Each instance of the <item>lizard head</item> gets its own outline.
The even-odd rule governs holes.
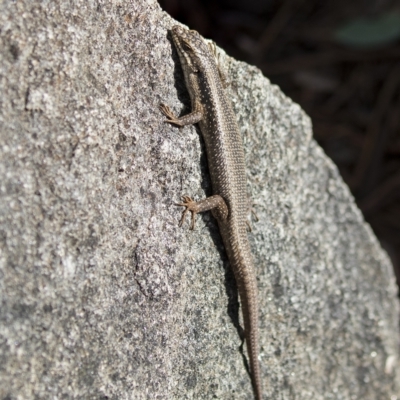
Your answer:
[[[172,37],[176,48],[178,52],[183,70],[188,69],[192,73],[197,73],[203,71],[207,68],[210,61],[210,48],[197,31],[189,30],[177,25],[174,25],[171,30]]]

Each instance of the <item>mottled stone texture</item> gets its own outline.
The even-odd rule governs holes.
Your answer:
[[[252,391],[240,338],[240,312],[235,284],[214,219],[208,213],[199,218],[195,231],[178,227],[181,210],[174,205],[184,193],[199,199],[212,192],[202,142],[195,127],[176,128],[165,123],[157,105],[163,101],[179,113],[187,113],[190,104],[176,53],[166,32],[174,23],[153,0],[75,1],[4,0],[0,6],[0,90],[1,96],[0,181],[0,296],[0,399],[252,399]],[[398,399],[398,305],[391,264],[356,207],[336,168],[313,140],[309,117],[254,68],[220,54],[231,82],[230,90],[245,146],[250,191],[259,220],[249,235],[255,259],[260,296],[261,364],[267,399],[371,399]]]

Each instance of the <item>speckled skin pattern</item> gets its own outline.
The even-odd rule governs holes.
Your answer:
[[[199,212],[211,210],[218,222],[219,228],[228,257],[235,276],[240,296],[244,322],[245,335],[256,400],[262,399],[261,377],[259,362],[258,302],[257,285],[251,252],[247,235],[248,198],[246,188],[246,179],[243,143],[231,105],[224,88],[224,78],[218,66],[212,47],[207,44],[196,31],[185,29],[179,26],[174,26],[171,31],[173,40],[178,52],[192,104],[192,112],[180,118],[176,117],[167,106],[162,105],[161,109],[167,117],[167,122],[180,126],[198,123],[205,141],[208,163],[214,195],[196,203],[190,197],[185,196],[181,205],[186,207],[181,220],[181,225],[188,211],[192,212],[192,228],[194,227],[195,215]]]

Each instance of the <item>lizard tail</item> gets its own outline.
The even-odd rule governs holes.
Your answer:
[[[259,353],[259,340],[258,317],[258,302],[253,300],[257,298],[257,283],[254,278],[254,282],[250,277],[250,281],[244,283],[246,287],[239,289],[243,311],[247,311],[243,313],[244,321],[245,337],[252,379],[252,382],[256,400],[262,400],[262,388],[260,364],[258,359]]]

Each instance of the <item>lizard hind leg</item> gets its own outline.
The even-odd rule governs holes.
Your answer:
[[[211,210],[215,218],[219,220],[223,220],[227,219],[228,215],[228,207],[226,203],[222,197],[218,195],[214,195],[207,198],[197,202],[193,200],[188,196],[182,196],[182,203],[177,203],[178,206],[182,206],[186,208],[183,213],[180,221],[178,226],[182,226],[185,220],[187,213],[190,212],[192,213],[191,225],[190,229],[193,230],[195,225],[196,218],[196,214],[206,211]]]
[[[199,100],[195,100],[193,107],[193,109],[190,113],[180,117],[177,117],[170,108],[170,107],[164,104],[160,104],[159,107],[160,111],[168,118],[164,122],[173,124],[177,126],[182,127],[188,125],[192,125],[200,121],[203,117],[203,108]]]

